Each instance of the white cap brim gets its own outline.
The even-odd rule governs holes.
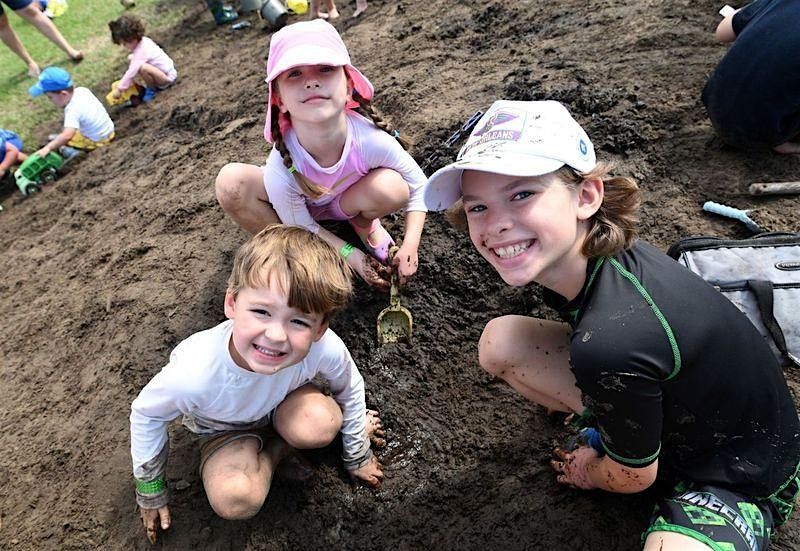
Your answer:
[[[566,164],[561,161],[541,157],[533,161],[530,156],[526,156],[521,162],[509,162],[508,157],[492,159],[481,159],[479,163],[472,160],[457,161],[440,169],[433,174],[428,181],[425,196],[426,207],[431,211],[440,211],[448,209],[461,197],[461,179],[464,170],[472,170],[508,176],[529,177],[538,176],[554,172]]]

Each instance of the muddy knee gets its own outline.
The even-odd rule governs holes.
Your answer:
[[[503,316],[489,321],[485,327],[479,341],[478,357],[480,366],[491,375],[496,376],[500,376],[508,367],[508,363],[507,352],[510,347],[508,325],[510,321],[510,316]]]
[[[243,201],[243,187],[244,183],[241,177],[240,163],[230,163],[223,166],[220,170],[215,181],[215,191],[218,202],[227,210],[228,207],[234,207],[240,205]]]
[[[290,419],[285,419],[281,424],[281,434],[290,446],[297,449],[311,449],[324,447],[331,443],[338,433],[342,425],[342,412],[333,400],[327,398],[325,402],[321,400],[317,403],[307,404]]]
[[[218,516],[227,520],[242,520],[251,518],[256,515],[263,505],[266,497],[266,488],[249,477],[243,471],[228,473],[215,477],[213,481],[213,488],[207,488],[207,494],[210,505]]]

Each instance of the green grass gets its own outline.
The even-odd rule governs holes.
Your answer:
[[[105,91],[110,90],[110,83],[122,76],[119,67],[124,67],[128,51],[112,43],[107,24],[127,11],[140,17],[145,24],[146,34],[175,23],[181,15],[177,10],[156,9],[161,0],[137,0],[134,8],[127,10],[116,0],[69,0],[67,12],[53,20],[58,29],[72,46],[84,52],[86,58],[79,64],[72,63],[65,53],[43,36],[35,28],[4,5],[4,10],[12,27],[34,60],[43,68],[49,65],[59,65],[70,72],[76,85],[85,86],[103,94],[99,98],[104,101]],[[27,65],[0,41],[0,127],[14,131],[21,135],[27,152],[33,151],[40,145],[32,141],[33,129],[44,122],[63,119],[63,112],[44,97],[33,98],[28,95],[28,88],[36,81],[27,76]]]

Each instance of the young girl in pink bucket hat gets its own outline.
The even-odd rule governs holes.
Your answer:
[[[401,283],[416,272],[418,264],[418,248],[427,210],[423,199],[426,176],[405,149],[408,145],[396,130],[379,116],[371,104],[374,88],[367,78],[352,65],[347,49],[334,27],[325,21],[319,19],[290,25],[276,32],[271,39],[267,67],[269,97],[264,136],[273,146],[264,167],[232,162],[222,168],[216,180],[216,195],[223,209],[246,231],[256,233],[268,224],[277,222],[299,226],[318,234],[344,257],[351,268],[369,284],[378,288],[388,288],[388,271],[396,269]],[[388,250],[395,242],[380,222],[380,218],[401,208],[407,211],[403,241],[389,268]],[[362,241],[369,256],[319,225],[318,220],[347,220]]]

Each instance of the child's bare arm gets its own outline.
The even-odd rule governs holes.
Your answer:
[[[400,248],[394,258],[394,264],[397,268],[399,276],[399,281],[400,285],[404,285],[409,277],[415,274],[418,268],[418,250],[426,216],[426,212],[422,211],[411,211],[406,214],[405,229],[404,238]]]
[[[49,152],[57,150],[60,147],[68,143],[76,133],[76,129],[65,127],[57,136],[42,148],[35,153],[42,157],[46,156]]]

